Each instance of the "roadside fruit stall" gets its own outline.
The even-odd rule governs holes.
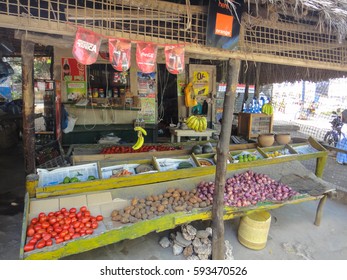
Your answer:
[[[22,235],[21,259],[56,259],[86,251],[126,239],[133,239],[153,231],[160,232],[191,221],[211,219],[211,212],[213,197],[216,154],[190,154],[175,156],[152,157],[140,160],[90,163],[68,167],[59,168],[45,172],[28,176],[27,185],[28,192],[25,199],[25,204]],[[231,219],[255,212],[277,208],[286,205],[320,199],[315,222],[319,226],[323,206],[327,195],[333,188],[317,177],[322,175],[327,154],[326,150],[311,138],[306,143],[230,151],[225,190],[224,219]],[[298,161],[309,159],[317,159],[316,175],[308,172]],[[80,182],[62,184],[60,180],[67,175],[71,175],[80,173]],[[288,150],[287,154],[276,157],[267,157],[267,150]],[[240,155],[249,154],[258,158],[252,161],[240,161]],[[57,184],[43,180],[45,176],[57,179],[59,173],[60,177]],[[121,174],[125,170],[134,174]],[[140,172],[135,172],[141,165]]]

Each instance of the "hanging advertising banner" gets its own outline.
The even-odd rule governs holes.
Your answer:
[[[74,43],[72,53],[75,59],[80,63],[84,65],[89,65],[95,63],[98,57],[101,43],[102,39],[101,35],[95,33],[89,30],[82,28],[78,28],[76,34]]]
[[[234,108],[234,112],[237,113],[241,112],[243,108],[244,94],[245,96],[246,85],[244,84],[238,84],[236,90],[236,95]]]
[[[194,71],[193,76],[193,89],[196,96],[205,96],[209,94],[209,72],[205,71]]]
[[[148,97],[155,98],[156,92],[156,72],[150,73],[148,74],[140,72],[137,72],[138,91],[138,95],[141,97]]]
[[[144,73],[150,73],[155,72],[156,66],[157,49],[157,45],[150,43],[137,43],[136,52],[136,59],[137,65],[140,71]]]
[[[75,82],[68,82],[66,83],[67,89],[67,99],[70,101],[77,101],[81,99],[85,99],[87,95],[87,89],[86,82],[81,82],[77,81]]]
[[[125,71],[129,70],[130,66],[131,56],[131,42],[127,40],[119,39],[109,39],[108,46],[109,44],[109,60],[113,68],[118,71]]]
[[[168,71],[172,74],[180,74],[184,72],[185,60],[184,62],[185,54],[184,47],[176,45],[166,45],[164,49],[165,55],[166,67]]]
[[[61,61],[62,68],[61,73],[61,80],[64,81],[86,81],[86,66],[78,62],[77,61],[76,59],[72,58],[62,58]]]
[[[186,86],[186,79],[185,74],[178,74],[177,77],[177,96],[185,96],[184,90]]]
[[[146,124],[152,124],[156,122],[156,99],[154,98],[141,97],[141,114]]]
[[[230,0],[231,4],[225,2],[221,0],[210,0],[209,4],[207,26],[207,36],[206,45],[208,46],[225,49],[231,50],[235,50],[238,46],[240,27],[241,16],[243,11],[244,4],[244,0]]]
[[[254,97],[255,93],[255,85],[249,85],[248,87],[248,91],[247,100],[245,102],[247,106],[251,103]]]

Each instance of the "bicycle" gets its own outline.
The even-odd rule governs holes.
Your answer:
[[[337,144],[340,139],[341,135],[341,129],[343,125],[343,123],[340,116],[337,116],[330,122],[332,126],[332,129],[325,134],[324,138],[324,142],[328,143],[328,145],[336,147]]]

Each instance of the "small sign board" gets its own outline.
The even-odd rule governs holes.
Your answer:
[[[232,3],[226,3],[226,1],[216,0],[209,1],[209,5],[207,25],[207,36],[206,45],[208,46],[230,50],[234,50],[238,48],[239,35],[240,29],[241,15],[243,10],[244,4],[244,0],[231,0]]]

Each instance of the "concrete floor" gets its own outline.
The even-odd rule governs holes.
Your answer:
[[[318,201],[307,202],[295,205],[287,206],[271,211],[272,220],[266,248],[259,251],[250,250],[239,243],[237,239],[238,219],[225,222],[225,237],[233,247],[233,255],[236,260],[300,260],[304,259],[321,260],[347,260],[347,204],[345,199],[329,198],[324,208],[322,224],[318,227],[313,224]],[[10,151],[0,152],[0,260],[18,260],[22,225],[22,214],[25,183],[22,147],[20,145]],[[173,256],[171,248],[162,248],[158,243],[161,236],[168,235],[170,231],[159,233],[154,233],[132,240],[127,240],[79,254],[66,257],[67,260],[105,260],[109,259],[130,260],[138,259],[145,260],[153,260],[157,259],[168,260],[183,260],[184,256]],[[194,222],[197,227],[203,228],[207,226],[206,222]],[[326,172],[333,173],[333,167],[329,166]]]

